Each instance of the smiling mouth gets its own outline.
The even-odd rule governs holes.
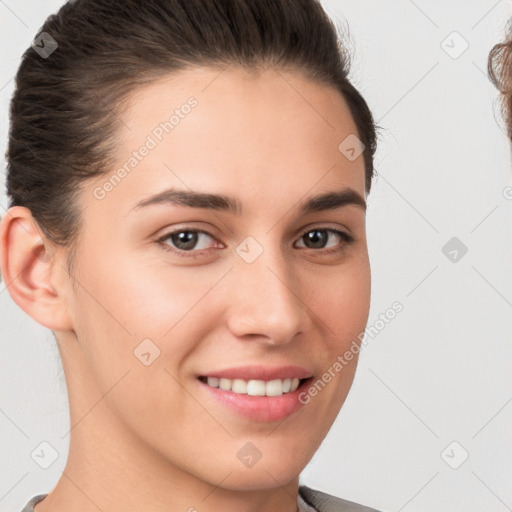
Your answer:
[[[279,396],[294,392],[302,385],[312,378],[301,379],[297,378],[275,379],[267,381],[261,380],[253,380],[235,379],[201,376],[197,378],[202,382],[213,388],[218,388],[224,391],[231,391],[232,393],[253,396]]]

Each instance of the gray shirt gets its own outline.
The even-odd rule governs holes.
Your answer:
[[[354,503],[308,487],[304,485],[300,485],[297,503],[299,512],[379,512],[378,510]],[[45,498],[48,494],[39,494],[30,499],[21,512],[34,512],[34,507],[37,503]]]

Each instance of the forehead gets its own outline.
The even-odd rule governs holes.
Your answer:
[[[110,179],[108,198],[117,211],[127,211],[146,195],[170,186],[215,192],[222,190],[252,191],[252,196],[266,190],[290,196],[302,196],[317,183],[324,188],[352,187],[364,195],[364,164],[362,155],[356,159],[348,159],[339,148],[343,142],[358,132],[345,100],[335,89],[311,81],[298,72],[285,71],[270,67],[256,71],[236,68],[200,68],[187,69],[161,78],[134,91],[117,113],[120,128],[116,134],[117,160],[110,173],[96,179],[92,186],[102,185]]]
[[[183,104],[186,99],[192,96],[201,104],[201,109],[194,112],[204,114],[203,120],[213,112],[221,108],[224,115],[216,119],[220,126],[225,126],[228,121],[246,116],[246,120],[256,127],[261,118],[278,120],[284,111],[288,114],[287,120],[299,119],[312,121],[312,128],[320,128],[345,131],[356,132],[356,128],[347,105],[340,92],[330,86],[312,81],[297,70],[285,70],[269,66],[256,69],[250,69],[235,67],[219,68],[213,67],[191,67],[162,77],[147,85],[139,87],[131,93],[124,105],[120,118],[125,128],[130,129],[133,123],[138,127],[141,122],[141,110],[145,110],[149,119],[152,113],[159,113],[159,121],[167,119],[166,114]]]

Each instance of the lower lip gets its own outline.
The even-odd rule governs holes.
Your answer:
[[[196,380],[201,386],[221,403],[241,415],[252,420],[262,422],[270,422],[281,421],[302,408],[304,404],[299,401],[299,396],[308,386],[312,378],[303,381],[295,391],[278,396],[253,396],[245,394],[240,394],[212,387],[198,379]]]

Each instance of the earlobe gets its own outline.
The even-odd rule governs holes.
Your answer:
[[[69,316],[64,299],[63,289],[58,289],[55,285],[56,277],[62,273],[56,252],[53,245],[44,236],[41,232],[29,209],[21,206],[10,207],[0,222],[0,266],[2,278],[13,300],[30,316],[41,325],[53,330],[67,330],[72,328]]]

